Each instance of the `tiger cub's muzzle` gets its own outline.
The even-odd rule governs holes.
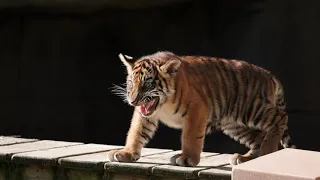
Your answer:
[[[147,97],[144,99],[138,104],[136,105],[139,106],[139,110],[141,114],[145,117],[152,115],[153,113],[156,109],[159,103],[159,99],[161,98],[158,97]]]

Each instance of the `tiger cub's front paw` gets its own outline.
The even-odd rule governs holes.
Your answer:
[[[200,161],[200,155],[197,157],[191,157],[187,156],[182,153],[183,154],[177,154],[173,156],[172,156],[170,160],[171,164],[175,165],[184,166],[193,167],[198,165]]]
[[[135,162],[140,158],[140,154],[128,151],[124,149],[120,149],[122,150],[113,150],[108,153],[108,157],[111,162]]]

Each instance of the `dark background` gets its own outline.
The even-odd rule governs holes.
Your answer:
[[[118,84],[125,82],[125,70],[117,56],[121,52],[136,57],[162,50],[169,50],[181,55],[204,55],[240,59],[259,65],[273,72],[282,82],[285,90],[289,116],[289,128],[295,144],[301,149],[320,150],[319,134],[320,120],[319,72],[320,12],[320,0],[249,0],[245,1],[229,0],[210,1],[206,0],[179,0],[155,1],[151,4],[146,1],[127,1],[97,0],[87,1],[75,0],[73,4],[61,0],[57,1],[46,0],[41,4],[31,0],[20,1],[1,1],[0,9],[0,135],[17,135],[34,138],[123,145],[130,122],[132,109],[109,91],[113,83]],[[180,149],[180,131],[161,126],[156,135],[147,147]],[[242,146],[220,133],[214,133],[206,139],[205,151],[225,152],[245,151]]]

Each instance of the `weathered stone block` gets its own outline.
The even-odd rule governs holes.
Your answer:
[[[177,177],[187,179],[194,179],[198,178],[198,172],[206,169],[219,167],[220,166],[228,165],[231,155],[227,154],[212,154],[212,156],[207,156],[202,158],[198,166],[194,167],[184,167],[168,165],[163,165],[157,166],[152,169],[152,174],[158,176],[173,177]]]
[[[32,139],[20,138],[12,137],[0,136],[0,146],[4,146],[14,144],[16,144],[30,142],[39,141],[36,139]]]
[[[263,156],[239,165],[233,167],[232,176],[232,180],[268,180],[272,179],[291,180],[320,180],[320,152],[302,150],[294,149],[284,149],[279,151]]]
[[[0,146],[0,161],[10,161],[13,154],[22,153],[33,151],[50,149],[55,148],[61,147],[65,147],[75,145],[83,144],[84,143],[72,142],[56,141],[46,140],[42,140],[44,141],[27,142],[27,143],[8,145],[10,146]]]

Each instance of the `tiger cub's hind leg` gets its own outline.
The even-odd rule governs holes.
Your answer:
[[[288,116],[287,115],[284,111],[276,108],[272,109],[267,110],[264,116],[257,125],[257,128],[261,129],[261,130],[266,132],[266,135],[261,145],[260,150],[260,156],[261,156],[277,151],[279,147],[279,143],[281,142],[284,132],[287,127]]]
[[[224,133],[228,135],[235,140],[243,144],[250,149],[247,153],[242,155],[237,153],[236,153],[232,156],[230,160],[230,164],[235,165],[251,160],[259,156],[260,154],[260,147],[263,140],[266,134],[265,132],[258,130],[251,129],[238,124],[235,122],[226,125],[221,128]]]

